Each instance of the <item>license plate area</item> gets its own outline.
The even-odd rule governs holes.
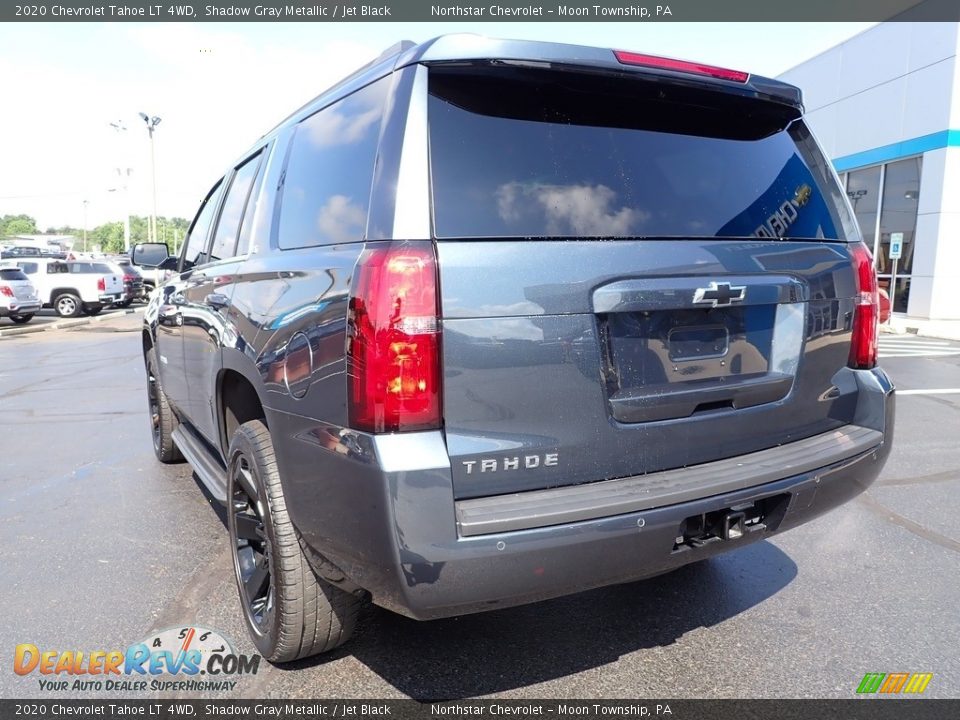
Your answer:
[[[687,417],[697,413],[729,411],[775,401],[785,398],[792,386],[795,366],[783,362],[774,351],[780,305],[765,304],[708,309],[690,308],[611,313],[598,315],[605,356],[603,360],[611,415],[617,421],[628,423],[655,421]],[[793,348],[794,358],[800,349]]]
[[[729,330],[721,324],[712,326],[674,327],[668,332],[667,343],[669,359],[674,362],[681,362],[695,360],[703,360],[723,357],[728,353],[729,345]]]
[[[768,372],[777,305],[762,305],[730,308],[669,310],[610,314],[600,320],[606,327],[608,361],[618,392],[685,383],[696,380],[754,375]]]

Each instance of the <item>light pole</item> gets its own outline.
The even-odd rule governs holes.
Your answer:
[[[116,170],[120,178],[121,188],[123,195],[124,233],[124,250],[129,253],[130,247],[130,224],[129,201],[129,177],[131,172],[131,168],[123,168],[117,167]],[[115,123],[111,122],[110,125],[119,135],[121,131],[125,132],[127,129],[121,120]]]
[[[89,202],[86,198],[82,201],[83,205],[83,252],[86,253],[87,249],[87,210]]]
[[[160,124],[161,118],[157,116],[150,117],[146,113],[140,112],[139,115],[143,120],[147,126],[150,142],[151,162],[152,190],[153,210],[149,227],[151,238],[151,242],[157,242],[156,218],[157,214],[156,201],[156,182],[155,163],[154,140],[153,136],[156,126]]]

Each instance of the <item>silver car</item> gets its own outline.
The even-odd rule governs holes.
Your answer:
[[[24,324],[30,321],[41,308],[41,302],[33,285],[21,269],[14,265],[2,265],[0,269],[0,317],[9,317],[14,323]]]

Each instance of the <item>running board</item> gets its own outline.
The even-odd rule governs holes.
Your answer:
[[[172,439],[203,484],[217,501],[225,505],[227,501],[226,488],[226,475],[223,469],[215,460],[210,457],[209,453],[199,440],[194,437],[190,431],[184,429],[184,425],[180,425],[172,432]]]

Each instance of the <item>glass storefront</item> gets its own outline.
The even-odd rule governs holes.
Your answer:
[[[908,305],[915,241],[922,157],[915,157],[884,164],[851,171],[842,175],[848,197],[852,205],[865,243],[872,249],[881,287],[894,297],[893,312],[905,313]],[[893,263],[889,256],[891,234],[901,234],[902,246],[901,256],[897,264],[896,294],[891,289]]]

